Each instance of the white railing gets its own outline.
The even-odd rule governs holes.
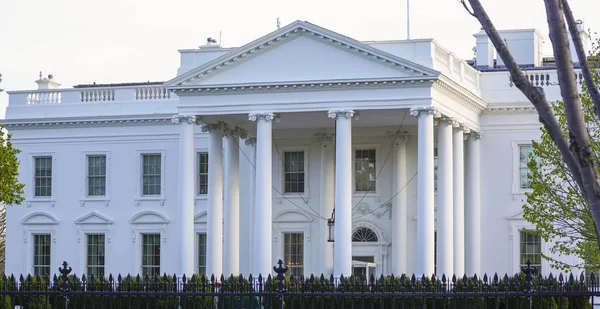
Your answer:
[[[534,71],[524,71],[523,73],[529,80],[534,86],[543,87],[558,86],[558,76],[557,72],[554,68],[553,70],[540,70],[536,72]],[[575,70],[575,78],[579,85],[583,85],[584,81],[582,74],[580,70]],[[514,83],[511,75],[507,72],[508,77],[509,81],[509,86],[513,87]]]
[[[470,66],[461,58],[445,49],[437,44],[434,44],[434,69],[438,70],[460,84],[473,92],[478,93],[479,89],[479,76],[480,72]]]
[[[22,105],[78,104],[99,103],[104,103],[111,104],[154,101],[165,101],[176,100],[176,96],[168,90],[160,85],[154,85],[150,86],[111,87],[99,87],[64,89],[56,89],[25,91],[15,91],[10,93],[10,100],[9,104],[13,106]]]

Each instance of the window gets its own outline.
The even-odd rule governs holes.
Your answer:
[[[34,254],[33,261],[34,259],[33,267],[34,275],[45,276],[50,275],[51,259],[51,234],[33,234],[34,242]]]
[[[352,235],[352,241],[355,242],[377,242],[378,238],[376,234],[371,229],[363,227],[364,228],[359,228],[354,231]]]
[[[208,153],[198,153],[198,194],[200,195],[204,195],[208,194]]]
[[[355,191],[359,192],[376,191],[376,149],[369,149],[367,150],[355,150]]]
[[[206,234],[204,233],[199,233],[198,236],[198,247],[197,251],[198,257],[198,274],[201,275],[206,275]]]
[[[289,274],[290,274],[297,278],[303,275],[304,271],[304,233],[284,233],[284,259],[286,264],[290,270]]]
[[[52,157],[48,156],[48,157],[35,157],[35,170],[34,179],[35,183],[34,194],[35,197],[50,197],[52,194]]]
[[[438,149],[436,146],[434,149],[434,189],[437,193],[438,183]]]
[[[87,234],[87,275],[90,276],[92,275],[97,278],[104,277],[105,259],[105,234]]]
[[[519,145],[519,189],[529,189],[531,182],[529,178],[530,171],[528,167],[528,163],[530,160],[530,155],[533,151],[533,145]]]
[[[160,154],[142,154],[142,195],[146,196],[157,195],[161,195],[161,171],[162,167],[161,156]]]
[[[148,275],[149,276],[160,275],[160,234],[142,234],[142,263],[141,261],[142,275],[144,276]]]
[[[305,156],[303,151],[284,151],[284,193],[304,193],[305,185],[305,173],[304,169],[305,165]]]
[[[106,155],[92,155],[87,157],[87,169],[88,191],[88,196],[106,196]]]
[[[520,265],[525,266],[528,260],[531,261],[531,266],[536,267],[538,275],[542,273],[541,264],[542,264],[541,249],[541,240],[540,236],[526,230],[520,230]]]

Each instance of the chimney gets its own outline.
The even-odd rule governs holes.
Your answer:
[[[495,50],[493,45],[484,30],[482,30],[473,36],[476,38],[476,69],[489,69],[494,67],[494,58]]]
[[[579,35],[581,39],[582,43],[586,56],[588,56],[589,52],[591,37],[589,33],[584,29],[583,21],[577,19],[577,26]],[[570,48],[571,58],[575,66],[579,66],[579,59],[577,55],[570,31],[568,31],[568,35]]]
[[[60,87],[61,85],[60,83],[55,80],[52,74],[49,74],[48,77],[42,77],[42,72],[40,71],[39,75],[39,79],[35,81],[38,85],[38,90],[54,89]]]
[[[507,45],[509,50],[519,66],[527,68],[538,67],[542,66],[543,60],[543,46],[544,40],[542,34],[535,29],[517,29],[513,30],[499,30],[498,32]],[[505,67],[505,66],[501,58],[497,58],[497,67]]]

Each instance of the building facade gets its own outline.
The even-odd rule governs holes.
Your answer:
[[[540,127],[535,110],[512,82],[484,32],[476,34],[476,59],[465,61],[430,39],[398,41],[360,42],[306,22],[296,21],[239,48],[225,48],[211,42],[194,50],[180,50],[181,64],[173,80],[158,83],[98,84],[62,88],[52,76],[39,78],[37,90],[11,91],[5,122],[20,153],[20,180],[25,184],[26,200],[22,206],[8,208],[6,272],[13,273],[51,274],[66,259],[77,274],[102,275],[110,273],[133,274],[268,274],[278,259],[283,259],[294,275],[323,274],[479,274],[483,272],[515,273],[528,258],[546,274],[552,269],[540,256],[549,245],[526,231],[531,227],[520,214],[529,185],[527,163],[532,141],[540,137]],[[550,100],[561,98],[554,67],[543,55],[541,34],[534,29],[501,31],[518,63],[527,69],[530,80],[544,89]],[[327,220],[335,217],[331,233]],[[590,38],[582,31],[584,42]],[[574,257],[560,257],[575,262]]]

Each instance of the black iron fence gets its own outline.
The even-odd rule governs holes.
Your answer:
[[[523,267],[523,273],[514,275],[450,278],[393,276],[364,278],[355,276],[335,278],[331,276],[285,277],[287,267],[280,261],[278,266],[273,267],[278,276],[264,278],[260,276],[208,278],[203,276],[181,277],[164,275],[151,277],[123,276],[99,278],[72,275],[66,261],[59,270],[61,274],[52,278],[35,276],[3,277],[0,283],[0,309],[74,309],[79,308],[96,309],[222,309],[235,308],[278,309],[282,308],[315,309],[333,308],[337,309],[382,308],[454,308],[476,309],[507,308],[593,308],[595,296],[600,296],[600,290],[594,274],[587,278],[583,274],[578,277],[572,275],[555,277],[551,275],[547,277],[535,276],[535,267]]]

